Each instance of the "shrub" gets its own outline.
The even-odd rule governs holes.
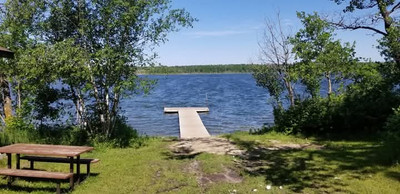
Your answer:
[[[117,117],[117,119],[115,125],[115,129],[113,132],[111,137],[113,142],[114,142],[114,146],[119,147],[127,147],[131,145],[131,141],[134,139],[140,138],[139,137],[139,136],[136,130],[135,130],[130,126],[126,123],[126,119],[122,117]]]
[[[327,132],[327,129],[330,129],[328,120],[330,116],[330,104],[327,99],[319,98],[312,99],[307,99],[301,102],[297,102],[295,106],[293,106],[286,110],[279,108],[275,109],[274,111],[276,130],[282,132],[289,134],[299,134],[314,135],[323,133]]]
[[[386,130],[383,137],[384,137],[384,149],[383,153],[387,154],[385,156],[388,161],[397,163],[400,159],[400,107],[396,108],[398,109],[394,109],[394,114],[389,117],[388,118],[386,123],[385,124],[384,129],[387,129]]]
[[[104,134],[97,134],[94,136],[90,137],[93,144],[99,145],[102,147],[118,147],[122,148],[124,147],[128,147],[135,144],[140,145],[142,145],[144,140],[142,137],[140,137],[136,130],[127,124],[126,119],[125,117],[119,116],[116,119],[114,129],[112,132],[111,136],[108,138],[105,137]],[[93,125],[92,123],[92,126],[97,127],[99,127],[99,125]]]
[[[73,126],[75,127],[70,127],[68,131],[68,139],[66,139],[66,142],[71,145],[85,145],[89,144],[89,137],[87,131],[77,126]]]
[[[5,127],[3,132],[0,133],[0,144],[2,145],[6,145],[16,143],[25,143],[34,142],[36,138],[36,133],[33,125],[18,117],[12,117],[6,119],[6,127]]]

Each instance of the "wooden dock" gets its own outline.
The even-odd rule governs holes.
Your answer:
[[[180,133],[180,138],[193,138],[206,137],[210,137],[210,135],[204,125],[199,115],[197,114],[200,112],[209,112],[209,109],[206,107],[169,107],[171,108],[165,107],[164,109],[164,113],[178,113],[179,115]]]

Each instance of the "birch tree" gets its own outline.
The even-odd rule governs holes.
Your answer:
[[[194,20],[184,9],[170,9],[170,0],[131,0],[127,1],[117,0],[58,0],[48,2],[49,17],[44,21],[43,30],[47,40],[53,44],[55,49],[59,51],[57,57],[61,57],[61,65],[60,77],[63,83],[69,86],[71,98],[74,102],[81,126],[87,128],[90,135],[100,135],[107,139],[111,137],[114,132],[116,123],[120,116],[120,99],[136,92],[149,90],[152,86],[153,81],[146,80],[136,75],[137,67],[151,65],[156,55],[153,51],[154,47],[167,41],[167,34],[176,31],[181,27],[190,27]]]
[[[299,30],[291,41],[294,46],[293,50],[296,54],[297,59],[299,59],[301,64],[299,68],[301,80],[306,86],[312,97],[318,97],[320,92],[320,85],[323,78],[327,81],[327,95],[329,96],[333,93],[333,88],[332,86],[334,79],[342,81],[343,75],[350,66],[355,63],[354,54],[355,56],[354,48],[354,44],[346,43],[342,45],[339,40],[334,40],[334,29],[325,21],[321,19],[317,13],[311,14],[306,14],[303,12],[299,12],[298,17],[301,21],[304,27],[305,28]]]

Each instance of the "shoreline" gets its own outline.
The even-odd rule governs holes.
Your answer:
[[[166,74],[158,73],[153,74],[151,73],[138,73],[135,75],[208,75],[225,74],[252,74],[252,72],[226,72],[210,73],[205,73],[199,72],[197,73],[164,73]]]

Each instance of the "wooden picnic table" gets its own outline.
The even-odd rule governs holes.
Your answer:
[[[8,160],[7,164],[9,169],[11,169],[12,159],[12,154],[16,154],[16,169],[20,169],[20,154],[29,155],[55,156],[60,157],[68,157],[70,160],[70,173],[74,173],[74,168],[73,166],[74,162],[77,164],[77,178],[76,183],[80,183],[80,155],[86,152],[93,150],[93,147],[81,146],[73,146],[57,145],[35,144],[12,144],[4,147],[0,147],[0,153],[4,153],[7,154]],[[75,162],[74,157],[76,157]]]

